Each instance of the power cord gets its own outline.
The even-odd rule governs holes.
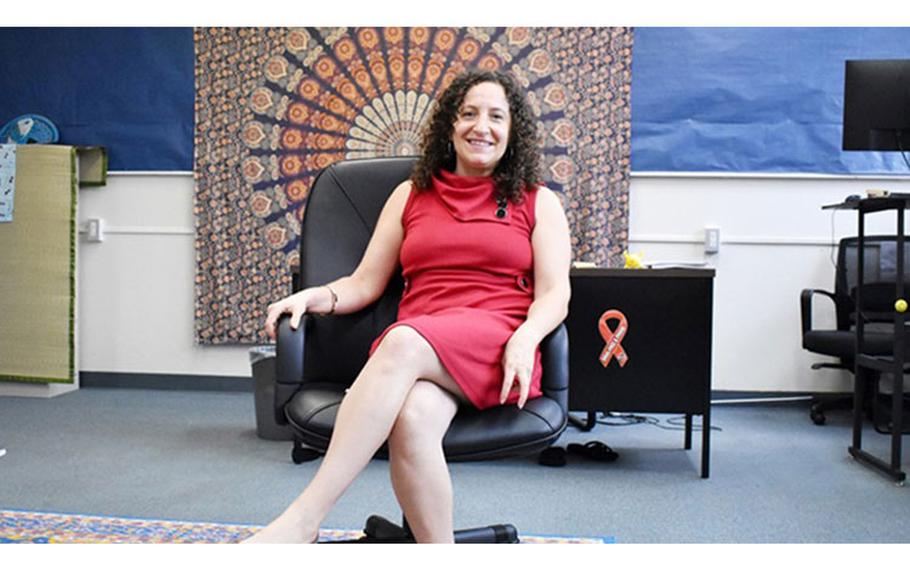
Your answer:
[[[611,426],[628,426],[640,424],[645,424],[657,427],[666,430],[681,431],[685,431],[685,416],[677,416],[668,418],[663,422],[655,417],[624,413],[607,412],[600,414],[602,418],[596,419],[596,424]],[[693,419],[692,431],[702,431],[702,425]],[[709,427],[711,431],[722,431],[721,427],[713,426]]]

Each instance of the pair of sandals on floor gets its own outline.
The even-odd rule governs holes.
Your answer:
[[[566,448],[555,446],[550,447],[544,450],[540,453],[538,461],[542,465],[553,467],[561,467],[566,465],[568,460],[568,454],[580,455],[592,461],[603,462],[612,462],[618,460],[619,454],[607,445],[599,441],[591,441],[584,444],[572,443],[568,444]]]

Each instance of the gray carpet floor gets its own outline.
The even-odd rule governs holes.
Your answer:
[[[851,422],[848,412],[831,412],[826,427],[814,426],[807,417],[808,402],[714,406],[711,457],[711,478],[699,478],[701,434],[694,435],[693,450],[683,450],[683,431],[667,430],[669,415],[656,415],[661,424],[601,425],[586,433],[570,427],[557,444],[602,440],[621,454],[615,463],[596,463],[573,455],[565,468],[537,466],[536,456],[495,461],[451,464],[456,504],[456,526],[465,527],[508,521],[527,534],[613,537],[620,543],[671,543],[910,542],[910,486],[900,486],[847,456]],[[264,441],[256,435],[253,393],[208,392],[89,388],[48,400],[0,397],[0,447],[8,450],[0,460],[0,508],[181,520],[262,524],[281,511],[309,480],[320,462],[292,465],[289,442]],[[387,462],[373,460],[326,520],[325,528],[360,528],[366,516],[375,513],[396,519],[400,516],[388,481]],[[868,430],[863,447],[887,457],[889,438]]]

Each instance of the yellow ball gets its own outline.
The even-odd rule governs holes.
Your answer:
[[[895,305],[895,310],[900,313],[904,313],[907,309],[908,307],[908,303],[905,299],[900,299],[895,302],[894,307]]]

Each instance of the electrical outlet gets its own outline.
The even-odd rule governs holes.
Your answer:
[[[104,239],[104,223],[102,218],[89,218],[86,226],[87,240],[89,242],[102,242]]]
[[[720,243],[719,234],[720,229],[717,227],[706,227],[704,233],[704,245],[706,254],[717,254],[719,251],[719,247]]]

